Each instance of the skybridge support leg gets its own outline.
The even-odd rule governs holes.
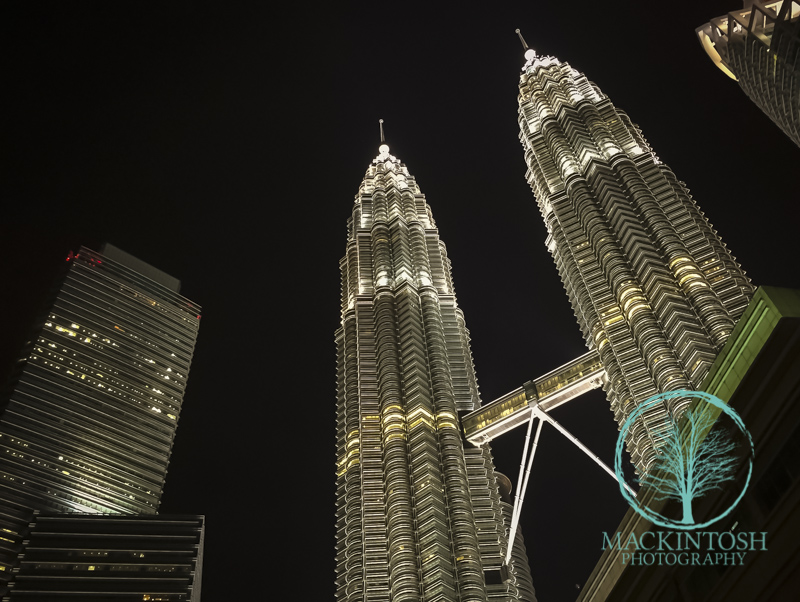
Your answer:
[[[539,420],[527,464],[524,471],[524,479],[523,476],[523,469],[525,463],[532,426],[536,416],[532,410],[528,425],[518,481],[518,485],[512,512],[512,517],[508,540],[506,556],[504,564],[508,566],[512,552],[521,509],[530,474],[532,464],[538,444],[539,438],[543,423],[542,419]]]
[[[616,481],[619,482],[617,475],[594,454],[574,436],[552,418],[545,412],[537,406],[532,406],[532,414],[541,420],[545,420],[553,426],[585,453]],[[622,484],[631,495],[635,498],[637,494],[626,483],[622,482]]]
[[[530,417],[526,434],[518,481],[518,486],[515,496],[504,566],[508,567],[518,526],[521,509],[530,474],[532,464],[538,444],[543,422],[548,422],[586,454],[616,481],[619,482],[615,473],[574,436],[536,405],[532,405]],[[528,458],[528,449],[533,422],[539,417],[539,421],[530,451],[530,455]],[[634,498],[638,495],[626,483],[621,483]]]

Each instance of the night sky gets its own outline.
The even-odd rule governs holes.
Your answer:
[[[658,155],[692,191],[693,196],[756,284],[798,287],[796,166],[800,152],[705,55],[693,31],[698,25],[742,5],[736,0],[676,4],[577,2],[436,3],[434,8],[407,2],[340,2],[288,11],[276,5],[240,10],[212,2],[126,3],[3,3],[0,13],[2,93],[0,241],[6,258],[0,298],[3,365],[14,359],[44,293],[68,251],[109,242],[183,281],[182,294],[203,306],[203,318],[160,513],[194,513],[207,515],[203,600],[334,600],[335,330],[339,323],[339,261],[345,250],[347,221],[361,178],[379,146],[378,119],[383,117],[390,151],[409,167],[430,204],[453,265],[456,290],[467,320],[484,403],[586,352],[579,330],[544,242],[546,232],[527,183],[518,133],[516,96],[523,51],[513,30],[519,26],[530,45],[581,70],[639,125]],[[539,602],[574,601],[600,554],[601,531],[613,531],[627,508],[612,480],[553,430],[545,426],[521,517]],[[618,430],[601,392],[554,411],[555,418],[610,463]],[[516,431],[493,445],[498,470],[516,482],[524,432]]]

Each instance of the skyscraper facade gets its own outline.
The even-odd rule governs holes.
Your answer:
[[[200,307],[179,294],[179,281],[108,244],[102,254],[84,248],[68,257],[65,272],[20,359],[10,388],[0,401],[0,527],[3,533],[0,545],[0,570],[9,568],[2,563],[18,551],[21,535],[34,510],[55,513],[88,513],[155,514],[160,501],[199,325]]]
[[[526,174],[548,231],[546,245],[554,259],[589,350],[597,350],[607,374],[606,392],[616,419],[621,426],[636,405],[662,390],[697,389],[754,291],[748,279],[692,199],[687,188],[652,151],[637,126],[579,71],[553,57],[539,56],[529,48],[518,88],[520,137],[528,169]],[[629,432],[628,449],[639,472],[647,471],[665,434],[669,415],[682,412],[684,401],[649,412]]]
[[[698,28],[696,32],[703,47],[715,65],[730,77],[738,81],[742,89],[759,108],[800,147],[800,2],[788,0],[762,2],[755,0],[746,0],[743,8],[714,19]]]
[[[341,328],[335,333],[338,352],[337,433],[337,597],[343,601],[535,601],[527,560],[518,535],[509,567],[503,567],[511,509],[502,499],[489,447],[473,447],[462,439],[459,414],[478,408],[480,402],[465,320],[456,302],[449,261],[424,195],[407,169],[383,144],[361,183],[348,225],[347,251],[341,262],[342,286]]]

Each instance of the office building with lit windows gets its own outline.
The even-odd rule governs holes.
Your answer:
[[[34,510],[51,513],[92,513],[155,514],[159,505],[198,330],[201,308],[179,294],[179,281],[110,245],[106,245],[101,254],[85,248],[66,258],[65,271],[20,358],[9,388],[0,400],[0,579],[6,576]]]
[[[767,1],[745,0],[743,8],[714,19],[698,28],[696,33],[704,49],[715,65],[728,76],[737,81],[744,92],[794,143],[800,146],[800,2],[788,0]]]
[[[495,472],[489,446],[475,447],[462,438],[460,415],[481,406],[464,317],[456,302],[449,260],[426,201],[410,171],[382,145],[361,183],[349,222],[346,254],[341,262],[342,286],[341,328],[337,330],[338,367],[336,462],[337,501],[336,590],[340,601],[530,601],[535,600],[528,563],[519,532],[508,565],[504,565],[511,514],[508,496],[509,481]]]
[[[753,286],[690,196],[687,187],[660,161],[631,120],[582,73],[554,57],[538,55],[528,48],[518,90],[520,137],[528,169],[526,174],[547,229],[546,245],[554,259],[589,350],[597,352],[606,373],[605,391],[616,419],[621,426],[637,405],[658,392],[680,389],[697,390],[752,296]],[[649,412],[629,431],[628,448],[637,471],[647,471],[667,430],[669,414],[681,414],[688,399]]]

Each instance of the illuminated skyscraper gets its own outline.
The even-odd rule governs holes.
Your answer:
[[[32,510],[54,513],[96,513],[155,514],[160,501],[199,325],[199,307],[178,294],[180,282],[108,244],[102,254],[84,248],[67,259],[66,271],[20,359],[9,391],[0,401],[0,527],[4,531],[0,545],[0,566],[18,551],[22,531],[29,522]]]
[[[507,487],[502,497],[488,446],[474,447],[462,439],[459,415],[481,405],[463,313],[456,304],[449,261],[427,203],[406,167],[383,144],[362,181],[348,225],[347,251],[342,261],[342,323],[336,334],[338,353],[337,451],[337,597],[343,601],[535,601],[527,559],[518,535],[507,578],[502,566],[510,521]]]
[[[754,292],[751,283],[693,201],[688,190],[652,151],[636,125],[581,73],[554,57],[540,56],[528,48],[519,87],[519,111],[520,137],[528,166],[527,175],[548,232],[546,244],[553,257],[589,349],[597,350],[607,375],[606,392],[617,422],[621,425],[637,404],[658,392],[680,389],[697,389]],[[668,414],[682,412],[683,402],[651,412],[629,432],[628,447],[637,469],[647,471],[665,434]]]
[[[761,2],[757,0],[745,0],[743,9],[733,11],[724,16],[714,19],[695,30],[704,49],[717,67],[737,82],[754,103],[800,147],[800,2],[787,0]]]

